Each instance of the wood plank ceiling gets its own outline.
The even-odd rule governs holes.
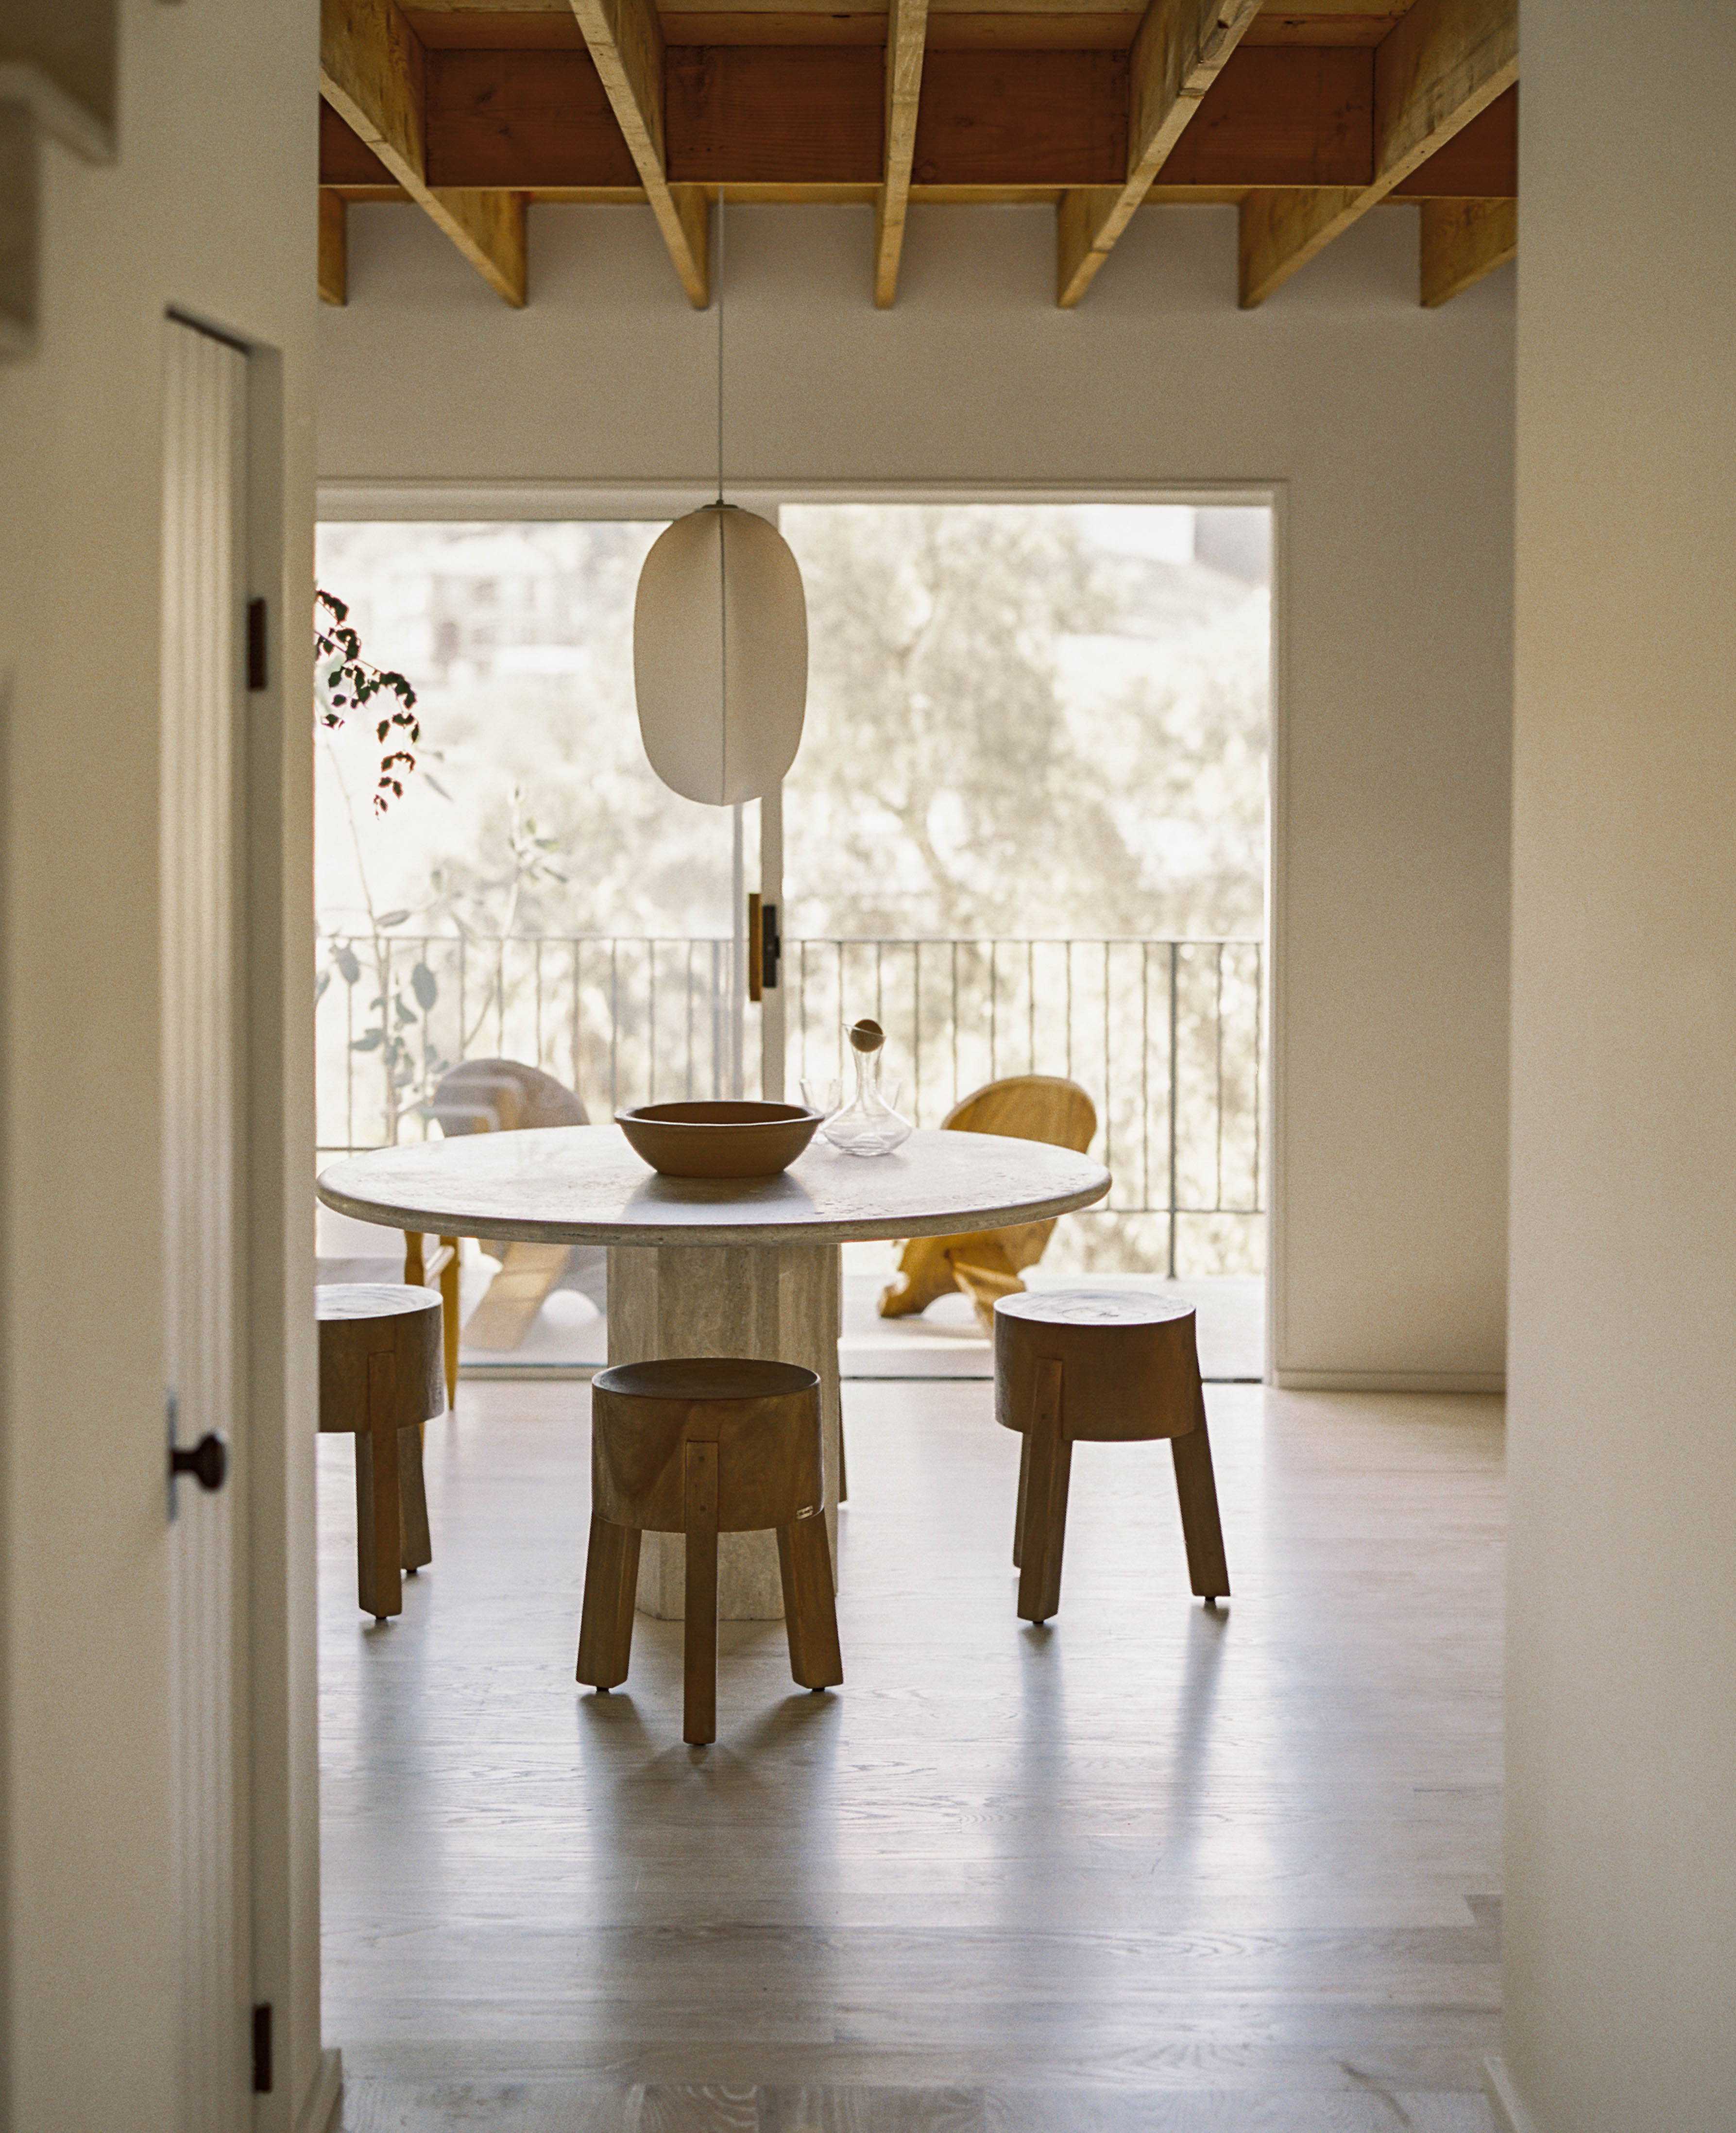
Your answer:
[[[1368,209],[1386,201],[1421,202],[1421,301],[1441,304],[1515,253],[1517,187],[1517,0],[1152,0],[1142,8],[1099,0],[322,0],[320,290],[328,302],[344,303],[346,203],[395,200],[418,205],[509,304],[526,302],[526,209],[538,201],[649,206],[689,301],[709,303],[709,224],[711,200],[866,203],[876,210],[863,286],[882,307],[895,301],[906,211],[911,203],[1043,202],[1056,209],[1056,301],[1078,305],[1137,209],[1150,204],[1235,204],[1240,213],[1240,303],[1254,307]]]

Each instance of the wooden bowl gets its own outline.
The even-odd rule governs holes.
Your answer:
[[[632,1148],[658,1173],[694,1179],[774,1176],[787,1168],[805,1148],[821,1121],[820,1115],[800,1106],[769,1101],[707,1100],[671,1102],[639,1107],[618,1115],[617,1121]]]

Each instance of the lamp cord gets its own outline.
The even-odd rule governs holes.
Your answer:
[[[717,506],[721,510],[724,502],[724,189],[719,185],[718,204],[717,308],[718,311],[716,445],[717,453]],[[722,518],[718,521],[719,658],[719,785],[728,782],[728,643],[726,533]],[[743,973],[736,971],[736,985],[739,992]],[[740,836],[740,814],[738,807],[736,835]]]
[[[720,506],[724,500],[724,270],[725,194],[720,185],[718,200],[717,320],[717,402],[716,414],[717,502]]]

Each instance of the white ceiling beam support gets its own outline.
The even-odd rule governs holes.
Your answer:
[[[526,302],[525,201],[522,194],[430,187],[426,178],[425,55],[395,0],[321,0],[321,94],[389,170],[395,179],[507,302],[519,308]]]
[[[1374,52],[1373,177],[1367,187],[1249,192],[1240,209],[1240,303],[1253,308],[1413,172],[1519,79],[1518,0],[1417,0]]]
[[[690,302],[700,310],[709,306],[709,196],[704,185],[668,183],[664,129],[664,41],[661,21],[652,0],[571,0],[572,8],[633,161],[675,268]]]
[[[1057,301],[1063,309],[1076,306],[1146,195],[1212,84],[1260,10],[1261,0],[1150,0],[1130,53],[1128,175],[1122,186],[1075,188],[1064,194],[1057,209]]]

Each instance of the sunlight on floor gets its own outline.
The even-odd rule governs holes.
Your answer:
[[[348,2133],[487,2124],[508,2133],[585,2128],[1092,2128],[1486,2129],[1479,2063],[1497,2045],[1502,1505],[1500,1406],[1488,1399],[1286,1394],[1225,1386],[1208,1395],[1235,1597],[1214,1613],[1189,1598],[1166,1447],[1085,1445],[1075,1454],[1063,1611],[1046,1630],[1016,1620],[1008,1551],[1017,1447],[993,1424],[985,1385],[960,1383],[852,1384],[845,1397],[854,1495],[843,1515],[840,1610],[847,1686],[826,1696],[793,1689],[777,1624],[724,1626],[717,1746],[691,1751],[680,1741],[680,1626],[639,1618],[628,1688],[599,1698],[571,1680],[588,1503],[583,1385],[466,1384],[458,1419],[430,1424],[426,1455],[435,1562],[407,1587],[404,1615],[379,1630],[355,1610],[350,1444],[320,1442],[327,2035],[345,2054]]]

